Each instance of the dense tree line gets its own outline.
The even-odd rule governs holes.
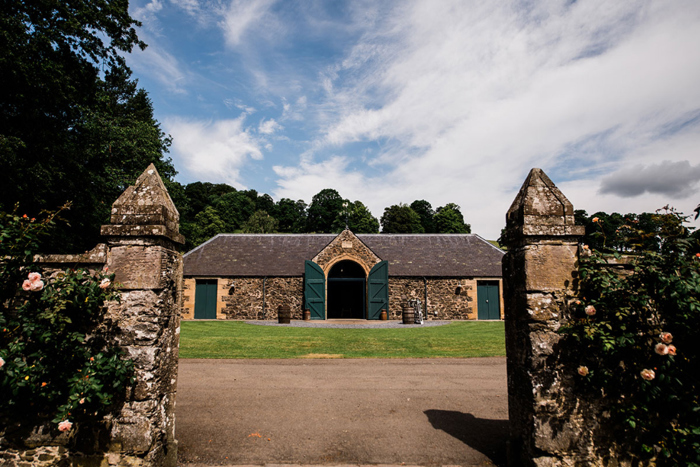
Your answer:
[[[599,212],[590,215],[584,210],[575,210],[575,219],[577,224],[585,226],[585,235],[581,241],[591,248],[602,251],[615,251],[621,253],[630,253],[646,251],[656,252],[661,251],[664,238],[669,237],[675,228],[677,237],[685,237],[689,239],[698,239],[700,235],[699,231],[694,231],[678,223],[679,214],[673,209],[667,206],[652,213],[643,213],[639,214],[631,213],[626,214]]]
[[[276,202],[268,194],[260,194],[255,190],[238,190],[228,185],[203,182],[195,182],[182,187],[181,196],[174,200],[181,214],[181,230],[187,239],[186,249],[191,249],[219,233],[338,233],[347,227],[356,233],[379,233],[380,229],[384,233],[470,233],[470,226],[464,222],[459,206],[451,202],[433,211],[431,204],[424,200],[414,201],[411,205],[399,204],[386,208],[380,222],[361,201],[345,199],[335,189],[324,189],[312,197],[310,205],[303,201],[283,198]]]

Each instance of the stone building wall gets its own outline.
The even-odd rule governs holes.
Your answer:
[[[303,319],[304,293],[303,277],[275,277],[273,278],[268,278],[266,286],[266,299],[267,319],[277,319],[277,310],[280,305],[286,305],[290,307],[292,314],[292,319]]]
[[[424,306],[426,319],[433,320],[477,320],[477,279],[471,278],[426,278],[425,283],[423,277],[389,277],[389,319],[401,319],[402,306],[410,299],[420,299],[424,304],[427,284],[427,307]],[[489,278],[483,280],[491,280],[501,282],[500,279]],[[502,296],[501,298],[501,317],[503,313]]]
[[[263,277],[253,277],[218,278],[217,290],[217,319],[235,319],[240,320],[277,319],[277,310],[280,305],[290,305],[293,319],[303,319],[303,277],[268,277],[265,282],[265,311],[263,315]],[[477,282],[481,279],[467,278],[427,278],[428,305],[426,319],[433,320],[477,320]],[[402,319],[402,306],[409,299],[419,299],[424,303],[425,285],[422,277],[389,277],[389,308],[388,319]],[[183,296],[183,319],[194,319],[194,302],[196,283],[195,278],[186,278]],[[487,278],[483,280],[500,281],[500,279]],[[501,296],[501,314],[503,309]]]
[[[219,279],[219,284],[225,283],[224,287],[218,287],[217,303],[222,303],[221,311],[216,313],[218,319],[258,320],[263,319],[276,320],[278,307],[282,305],[290,306],[293,319],[303,319],[303,279],[299,277],[269,277],[265,279],[260,277],[236,277],[227,279]],[[263,307],[263,281],[264,285],[264,310]],[[233,287],[228,286],[229,282],[233,280]]]
[[[182,303],[181,314],[181,318],[185,320],[189,320],[194,319],[195,300],[196,282],[195,278],[186,278],[183,280]]]

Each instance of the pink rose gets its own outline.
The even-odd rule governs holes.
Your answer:
[[[108,279],[106,278],[102,280],[99,286],[100,288],[105,289],[109,287],[111,283],[112,282]]]
[[[3,358],[1,356],[0,359],[0,369],[3,365],[4,367],[5,362]]]
[[[653,370],[649,369],[645,369],[640,372],[641,377],[646,380],[649,381],[653,380],[655,377],[655,373]]]
[[[673,337],[671,333],[667,332],[662,332],[659,336],[661,340],[664,344],[670,344],[672,341]]]
[[[68,420],[64,420],[58,424],[58,428],[60,432],[65,432],[69,431],[72,427],[73,423]]]
[[[30,291],[32,286],[32,282],[28,280],[24,280],[23,284],[22,285],[22,289],[25,291]]]
[[[596,310],[594,306],[592,305],[588,305],[585,309],[585,313],[590,316],[594,316],[596,314]]]
[[[85,400],[86,399],[82,398],[79,400],[79,404],[84,404]]]
[[[668,345],[667,350],[668,348],[668,354],[674,356],[676,355],[676,350],[675,346],[671,345]]]
[[[30,286],[30,290],[34,292],[42,290],[44,286],[44,282],[40,280],[35,281],[31,282]]]
[[[32,282],[37,281],[41,279],[41,274],[39,273],[33,272],[28,274],[28,280]]]
[[[655,347],[655,352],[660,355],[667,355],[669,352],[668,348],[665,344],[661,343],[657,343]]]
[[[585,366],[579,366],[578,369],[578,374],[585,377],[586,376],[589,374],[589,371],[587,367]]]

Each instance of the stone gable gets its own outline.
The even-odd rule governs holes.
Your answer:
[[[371,270],[373,266],[382,260],[356,236],[349,230],[347,229],[342,232],[327,246],[311,260],[316,263],[322,268],[327,276],[332,266],[336,263],[343,260],[351,260],[356,262],[362,266],[366,274]]]

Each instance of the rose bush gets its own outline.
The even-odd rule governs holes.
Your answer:
[[[83,269],[69,270],[47,274],[34,263],[34,255],[41,236],[49,234],[58,213],[46,214],[40,221],[11,213],[0,213],[0,363],[0,425],[6,426],[11,423],[38,424],[49,422],[59,431],[70,431],[74,423],[98,419],[108,412],[125,392],[133,373],[133,362],[124,359],[120,350],[110,343],[110,334],[114,332],[112,324],[105,320],[106,302],[119,300],[119,294],[112,284],[113,276],[101,271],[93,274]]]
[[[698,368],[700,353],[700,260],[695,253],[697,245],[684,226],[685,217],[671,210],[675,223],[665,217],[665,228],[659,232],[660,251],[646,251],[628,258],[632,270],[625,274],[608,265],[610,261],[622,259],[617,253],[594,251],[590,256],[582,255],[580,259],[580,296],[572,302],[573,314],[571,323],[562,330],[569,335],[571,370],[580,384],[578,389],[594,399],[600,398],[603,405],[612,415],[622,443],[629,447],[629,453],[642,460],[655,459],[657,465],[700,466],[700,372]]]

